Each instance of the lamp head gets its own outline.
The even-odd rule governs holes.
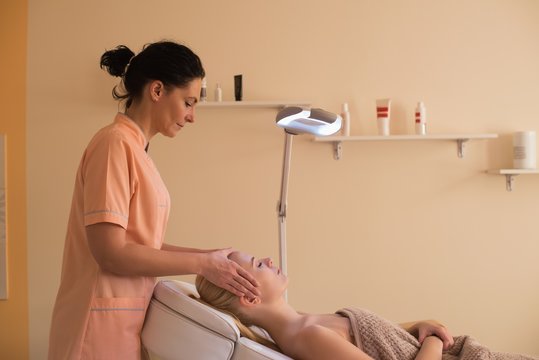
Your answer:
[[[318,136],[328,136],[333,134],[340,130],[342,123],[342,119],[340,115],[334,114],[318,108],[308,109],[297,107],[287,107],[277,113],[276,120],[277,126],[284,128],[286,132],[296,135],[306,133]]]

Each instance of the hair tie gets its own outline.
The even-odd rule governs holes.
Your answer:
[[[125,76],[130,66],[132,61],[136,56],[137,55],[133,55],[129,60],[125,68],[125,70],[123,76]]]

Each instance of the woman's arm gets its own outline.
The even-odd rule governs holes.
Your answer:
[[[239,296],[247,295],[252,297],[260,292],[256,289],[257,282],[252,276],[240,266],[226,257],[233,250],[219,250],[206,252],[173,251],[153,248],[135,243],[127,243],[125,229],[118,225],[110,223],[99,223],[86,227],[88,245],[96,261],[102,269],[119,275],[130,276],[160,276],[194,274],[200,274],[217,285]]]
[[[325,327],[318,325],[312,325],[301,330],[290,342],[289,347],[291,351],[288,355],[294,358],[300,359],[317,360],[373,360],[368,355],[334,331]]]
[[[418,341],[422,344],[425,339],[429,336],[434,335],[441,339],[443,343],[443,349],[446,350],[450,348],[454,344],[454,340],[452,336],[446,327],[442,324],[434,320],[425,320],[423,321],[411,322],[399,324],[402,328],[418,339]]]
[[[218,250],[221,250],[219,249],[200,249],[194,248],[182,247],[170,244],[164,243],[163,242],[161,249],[161,250],[170,251],[184,252],[197,253],[206,253]]]
[[[414,360],[438,360],[442,359],[443,344],[442,340],[435,336],[429,336],[424,339],[420,350]]]

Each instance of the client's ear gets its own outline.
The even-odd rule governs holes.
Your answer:
[[[244,296],[239,297],[240,304],[243,306],[247,306],[248,307],[260,304],[261,302],[261,301],[260,297],[256,296],[253,298],[249,298],[244,295]]]

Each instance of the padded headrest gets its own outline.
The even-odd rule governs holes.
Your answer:
[[[240,338],[239,330],[231,316],[214,309],[190,297],[190,295],[198,296],[195,286],[192,284],[176,280],[160,280],[157,284],[154,290],[154,298],[171,309],[189,319],[201,325],[230,339],[235,342]]]

